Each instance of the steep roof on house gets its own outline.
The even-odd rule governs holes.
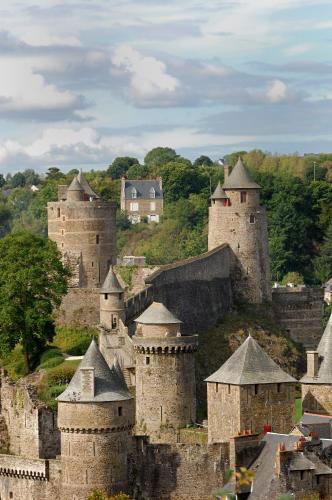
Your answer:
[[[93,402],[106,402],[127,400],[132,398],[124,379],[120,368],[115,362],[110,369],[99,349],[95,340],[93,340],[65,391],[56,399],[60,402],[80,402],[84,403]],[[94,396],[88,397],[83,395],[81,368],[94,368]]]
[[[240,156],[236,164],[227,178],[226,177],[222,187],[226,190],[235,189],[260,189],[260,187],[252,178],[249,172],[243,164]]]
[[[114,271],[112,266],[111,266],[100,291],[100,293],[121,293],[124,291],[118,280],[118,279]]]
[[[222,190],[221,184],[219,181],[218,184],[214,192],[211,197],[213,199],[227,199],[228,197],[223,189]]]
[[[155,192],[155,198],[158,199],[163,198],[163,192],[160,186],[159,180],[155,179],[127,180],[127,178],[124,182],[125,199],[132,199],[132,192],[135,187],[137,194],[137,198],[150,199],[150,190],[153,188]]]
[[[68,191],[79,191],[83,192],[84,190],[82,186],[77,177],[78,176],[75,176],[72,181],[68,188]]]
[[[319,356],[319,362],[320,364],[317,376],[315,377],[308,377],[306,374],[301,380],[302,383],[307,383],[332,384],[332,312],[320,341],[317,349]]]
[[[179,324],[183,323],[161,303],[154,302],[134,321],[141,324]]]
[[[86,179],[83,174],[81,170],[77,176],[78,180],[83,188],[84,191],[89,197],[98,198],[100,197],[94,192]]]
[[[210,382],[223,383],[237,385],[279,383],[296,382],[296,380],[281,369],[265,352],[253,338],[249,335],[245,341],[220,368],[206,379],[206,382]]]

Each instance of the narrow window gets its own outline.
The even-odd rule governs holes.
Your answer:
[[[160,407],[160,418],[161,422],[163,418],[163,409],[161,405]]]
[[[122,416],[123,414],[123,409],[120,405],[120,407],[118,407],[118,416]]]
[[[149,365],[150,363],[150,357],[147,356],[146,359],[146,365]]]
[[[218,393],[218,383],[215,383],[215,392]]]
[[[259,386],[258,384],[255,384],[254,389],[255,395],[257,395],[258,394]]]
[[[104,299],[107,300],[108,300],[108,295],[106,292],[104,295]]]
[[[137,197],[137,192],[136,188],[133,188],[131,194],[132,199],[136,199]]]
[[[86,484],[88,484],[88,471],[86,468]]]
[[[117,328],[117,317],[116,315],[112,315],[112,326],[113,330],[115,328]]]
[[[254,214],[250,214],[249,219],[249,223],[251,224],[255,224],[256,220],[256,218]]]
[[[57,208],[57,217],[60,217],[61,213],[60,208]]]
[[[155,196],[155,190],[152,186],[152,188],[150,188],[149,192],[150,198],[153,198],[154,200]]]
[[[96,456],[95,442],[93,442],[93,455]]]
[[[156,203],[154,202],[150,202],[150,209],[151,211],[155,211],[156,209]]]
[[[245,203],[247,200],[247,192],[243,191],[241,191],[240,194],[240,199],[241,203]]]
[[[302,469],[300,472],[300,479],[303,480],[304,476],[304,472]]]
[[[13,494],[11,491],[9,494],[9,498],[12,499],[13,498]]]
[[[231,394],[231,386],[232,385],[228,384],[228,394]]]
[[[99,244],[99,239],[100,239],[98,234],[97,236],[96,234],[96,244]]]
[[[279,393],[281,390],[281,385],[279,382],[277,385],[277,392]]]
[[[62,235],[64,235],[64,230],[62,228]]]

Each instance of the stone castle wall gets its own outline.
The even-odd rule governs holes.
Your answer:
[[[69,288],[67,294],[63,297],[61,305],[56,314],[56,321],[57,325],[62,326],[72,325],[95,326],[99,324],[100,317],[99,306],[100,308],[99,288]]]
[[[300,287],[287,287],[273,288],[272,293],[272,302],[276,317],[281,326],[285,328],[290,334],[293,340],[303,343],[306,349],[316,350],[322,334],[324,288]]]

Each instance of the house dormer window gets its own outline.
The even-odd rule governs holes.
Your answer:
[[[154,199],[156,194],[155,191],[155,190],[152,186],[149,191],[149,194],[150,198]]]
[[[132,199],[136,199],[137,197],[137,191],[135,187],[133,187],[131,193],[131,195]]]

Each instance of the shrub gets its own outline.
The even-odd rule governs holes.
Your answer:
[[[97,337],[98,333],[96,329],[91,328],[77,327],[58,327],[56,335],[53,340],[53,345],[58,347],[62,353],[66,353],[70,355],[84,355],[91,342],[92,338]]]

